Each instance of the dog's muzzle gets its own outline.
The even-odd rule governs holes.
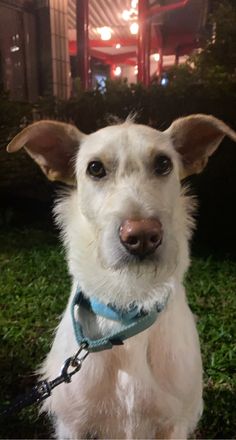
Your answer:
[[[143,258],[154,253],[157,248],[161,245],[163,236],[163,231],[161,222],[156,218],[152,218],[150,219],[138,219],[140,220],[127,219],[121,224],[119,232],[120,241],[129,253],[138,257]]]

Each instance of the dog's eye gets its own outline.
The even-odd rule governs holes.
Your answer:
[[[89,163],[87,169],[87,173],[92,176],[98,179],[100,179],[106,176],[106,171],[102,162],[98,161],[93,161]]]
[[[173,167],[173,164],[170,158],[167,156],[163,154],[161,154],[157,156],[155,160],[154,167],[155,174],[160,175],[168,175],[171,171]]]

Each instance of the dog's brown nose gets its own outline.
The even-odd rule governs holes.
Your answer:
[[[162,224],[158,219],[144,219],[136,220],[126,219],[122,224],[120,228],[120,240],[123,245],[131,254],[143,257],[149,254],[152,254],[161,243],[163,235]]]

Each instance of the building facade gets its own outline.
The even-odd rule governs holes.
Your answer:
[[[68,98],[70,94],[70,67],[67,30],[67,0],[0,0],[0,87],[9,92],[11,98],[17,100],[35,101],[40,96],[52,95],[62,99]]]
[[[152,80],[165,81],[166,70],[173,65],[186,61],[186,57],[201,45],[199,37],[206,21],[208,0],[8,0],[0,0],[0,87],[9,92],[11,98],[17,100],[35,101],[40,96],[55,96],[61,99],[67,99],[72,95],[76,96],[77,89],[94,87],[99,80],[102,85],[107,78],[126,77],[130,83],[139,81],[148,86]]]

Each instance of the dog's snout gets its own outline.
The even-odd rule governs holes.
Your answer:
[[[124,247],[132,254],[141,257],[151,254],[155,251],[162,241],[163,234],[162,225],[160,221],[156,218],[157,219],[144,219],[136,220],[128,219],[123,222],[120,228],[120,240]]]

